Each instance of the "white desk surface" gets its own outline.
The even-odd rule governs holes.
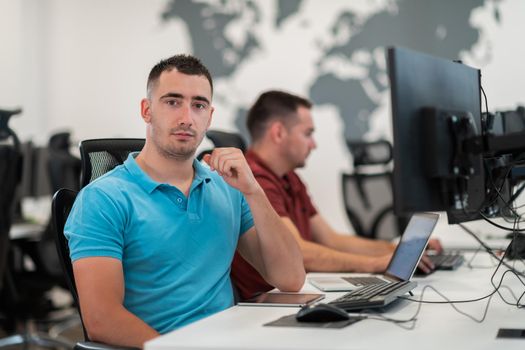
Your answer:
[[[145,350],[178,349],[300,349],[312,350],[341,349],[379,349],[383,348],[398,349],[525,349],[525,339],[521,340],[495,339],[499,328],[525,328],[525,309],[521,309],[505,304],[497,294],[491,301],[485,322],[477,323],[456,311],[448,304],[423,304],[414,330],[406,330],[390,322],[375,320],[364,320],[342,329],[268,327],[262,325],[284,316],[296,313],[297,308],[235,306],[217,314],[152,340],[145,344]],[[414,298],[419,298],[424,285],[431,285],[449,298],[459,300],[472,299],[486,295],[493,290],[490,282],[494,261],[485,253],[476,254],[471,263],[476,268],[469,268],[468,260],[475,253],[467,253],[467,261],[457,271],[439,271],[422,279],[415,278],[419,285],[414,291]],[[413,302],[401,301],[383,315],[403,320],[409,318],[416,312],[418,304]],[[487,300],[473,303],[456,304],[459,309],[477,318],[481,319]],[[525,291],[524,287],[513,277],[507,275],[503,284],[511,288],[518,297]],[[427,290],[424,296],[425,300],[444,300],[433,291]],[[332,300],[344,293],[327,293],[325,302]],[[303,291],[318,291],[306,282]],[[510,298],[508,290],[502,290],[503,294]],[[525,266],[521,263],[517,267],[524,271]]]
[[[21,223],[12,225],[9,234],[10,239],[14,240],[19,239],[25,239],[40,238],[45,228],[45,226],[41,224],[33,223]]]

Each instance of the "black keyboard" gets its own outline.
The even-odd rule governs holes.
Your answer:
[[[396,300],[400,296],[405,294],[416,287],[418,283],[411,281],[403,281],[399,282],[382,284],[374,284],[362,287],[352,291],[333,301],[328,303],[341,308],[347,311],[354,310],[359,310],[371,308],[383,307]]]
[[[342,277],[342,279],[356,286],[364,286],[374,284],[381,284],[388,283],[388,282],[384,280],[377,277],[369,276],[365,276],[359,277],[361,276],[356,276],[354,277]]]
[[[457,268],[463,263],[464,259],[462,255],[452,253],[450,254],[428,255],[428,257],[432,262],[435,266],[436,269],[443,270],[452,270]]]

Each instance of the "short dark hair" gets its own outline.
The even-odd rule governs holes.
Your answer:
[[[302,106],[309,109],[312,107],[312,103],[307,99],[283,91],[271,90],[261,94],[249,111],[246,122],[248,130],[251,136],[252,142],[259,140],[263,136],[268,123],[272,120],[278,119],[286,123],[296,117],[298,107]]]
[[[208,70],[199,59],[191,55],[179,54],[163,60],[156,64],[150,71],[147,82],[147,91],[148,97],[150,97],[151,91],[163,72],[175,69],[180,72],[187,75],[193,75],[204,76],[209,81],[212,93],[213,95],[213,84],[211,76]]]

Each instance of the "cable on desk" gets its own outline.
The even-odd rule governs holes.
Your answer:
[[[495,291],[488,295],[474,300],[462,301],[452,301],[432,286],[430,285],[425,285],[422,290],[419,300],[406,297],[398,297],[401,299],[419,303],[414,315],[406,319],[395,319],[379,314],[372,316],[368,316],[365,318],[390,322],[406,330],[413,330],[417,322],[417,317],[422,309],[422,305],[426,303],[439,304],[444,304],[446,303],[450,305],[459,313],[466,316],[479,323],[483,322],[486,317],[491,299],[495,293]],[[489,298],[481,319],[477,319],[473,316],[466,313],[455,306],[454,303],[479,301],[487,298]],[[447,301],[425,301],[423,298],[427,289],[431,289]],[[402,324],[411,322],[410,326],[405,326]]]
[[[497,272],[497,270],[501,264],[502,264],[509,269],[513,271],[517,274],[522,277],[525,277],[524,273],[520,271],[518,271],[513,267],[504,261],[505,255],[506,257],[507,249],[505,252],[501,257],[499,257],[493,252],[491,248],[486,245],[478,236],[463,224],[460,223],[459,225],[463,230],[469,234],[492,256],[499,261],[498,266],[496,269]],[[512,244],[512,242],[508,245]]]
[[[525,290],[518,299],[510,287],[502,285],[505,277],[508,273],[515,275],[525,287],[525,284],[514,270],[506,270],[502,275],[497,286],[494,282],[494,278],[497,271],[501,264],[498,265],[491,277],[491,284],[495,287],[493,291],[486,295],[478,298],[463,300],[451,300],[431,285],[426,285],[423,287],[421,295],[419,299],[414,299],[406,297],[398,297],[402,299],[418,303],[418,306],[414,315],[406,319],[399,319],[391,318],[380,314],[370,315],[362,313],[358,315],[367,319],[377,320],[390,322],[406,330],[414,330],[417,321],[417,317],[422,309],[422,304],[448,304],[457,312],[469,318],[478,323],[482,323],[486,318],[490,304],[494,295],[497,293],[504,302],[518,308],[523,308],[525,305],[519,302],[525,297]],[[477,302],[485,299],[488,299],[483,311],[481,318],[477,318],[459,309],[455,304]],[[428,301],[423,299],[425,294],[428,289],[433,290],[446,301]],[[516,303],[509,303],[499,291],[502,288],[507,289],[516,301]],[[412,323],[408,326],[404,326],[405,323]]]
[[[516,306],[517,308],[521,308],[525,305],[519,303],[524,294],[522,294],[520,298],[516,297],[511,289],[507,287],[513,297],[516,301],[516,303],[512,303],[507,301],[499,291],[499,288],[505,275],[508,273],[510,273],[515,276],[522,285],[525,286],[525,283],[520,276],[517,270],[513,267],[507,270],[502,274],[499,285],[497,287],[494,281],[494,278],[498,270],[501,267],[505,253],[503,256],[491,277],[490,281],[492,285],[495,289],[502,300],[507,304],[512,306]],[[506,263],[505,266],[509,266]]]
[[[525,286],[525,282],[520,277],[525,277],[524,273],[519,271],[513,266],[510,265],[504,261],[505,258],[509,249],[507,248],[504,253],[501,257],[497,257],[494,253],[491,248],[486,245],[482,240],[477,237],[478,236],[463,224],[458,224],[461,228],[479,242],[482,247],[493,257],[498,261],[496,268],[490,279],[492,285],[495,289],[495,291],[499,294],[501,299],[507,304],[518,307],[518,308],[522,308],[523,306],[520,302],[524,295],[523,294],[519,297],[521,298],[517,298],[511,290],[511,295],[516,299],[516,303],[510,303],[503,297],[499,291],[499,285],[497,288],[494,282],[494,278],[501,265],[503,265],[509,269],[503,273],[502,278],[509,272],[513,274],[517,277],[521,284]],[[518,222],[517,217],[514,223],[514,229],[517,226],[519,221]],[[511,246],[514,240],[508,245]],[[523,259],[518,260],[523,262]],[[517,234],[515,230],[515,234]]]
[[[518,308],[523,308],[525,304],[520,304],[520,300],[524,297],[525,292],[517,299],[511,289],[507,286],[502,286],[503,280],[507,273],[516,274],[512,271],[508,270],[503,273],[497,286],[496,285],[493,291],[486,295],[478,298],[463,300],[451,300],[431,285],[427,285],[423,287],[422,293],[419,299],[414,299],[406,297],[398,297],[402,299],[418,303],[419,305],[415,315],[411,319],[415,318],[419,312],[422,304],[448,304],[457,312],[468,317],[474,321],[480,323],[485,320],[493,295],[497,293],[504,302]],[[488,300],[481,318],[477,319],[473,316],[457,308],[455,304],[477,302],[488,298]],[[428,301],[423,299],[426,289],[431,289],[444,299],[446,301]],[[498,290],[501,288],[505,288],[509,290],[512,296],[516,299],[516,303],[508,303]]]
[[[363,312],[359,313],[358,316],[367,319],[373,320],[384,321],[392,323],[406,330],[412,330],[415,328],[415,324],[417,320],[417,315],[419,314],[422,304],[419,304],[415,314],[411,317],[407,319],[397,319],[385,316],[381,314],[377,313],[377,310],[363,310]],[[402,325],[405,323],[410,323],[411,321],[411,325],[407,326]]]
[[[492,255],[490,256],[492,264],[491,266],[474,266],[473,262],[479,252],[484,251],[485,251],[484,247],[480,245],[474,252],[472,256],[472,258],[471,256],[467,262],[466,260],[466,266],[471,269],[490,269],[495,268],[498,264],[500,259],[496,259],[496,263],[494,263],[494,258]]]

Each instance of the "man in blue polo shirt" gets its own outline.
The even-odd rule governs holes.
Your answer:
[[[234,304],[230,276],[231,262],[236,249],[271,283],[281,290],[296,291],[302,287],[305,275],[300,251],[291,234],[272,208],[240,151],[232,148],[218,148],[205,158],[207,165],[196,162],[194,155],[210,124],[213,111],[211,104],[213,87],[209,72],[195,57],[178,55],[162,61],[151,70],[147,85],[147,97],[141,101],[141,115],[147,126],[146,141],[143,151],[130,155],[124,164],[96,180],[80,192],[65,227],[65,233],[68,238],[84,324],[91,339],[117,345],[141,347],[146,340],[224,309]]]

